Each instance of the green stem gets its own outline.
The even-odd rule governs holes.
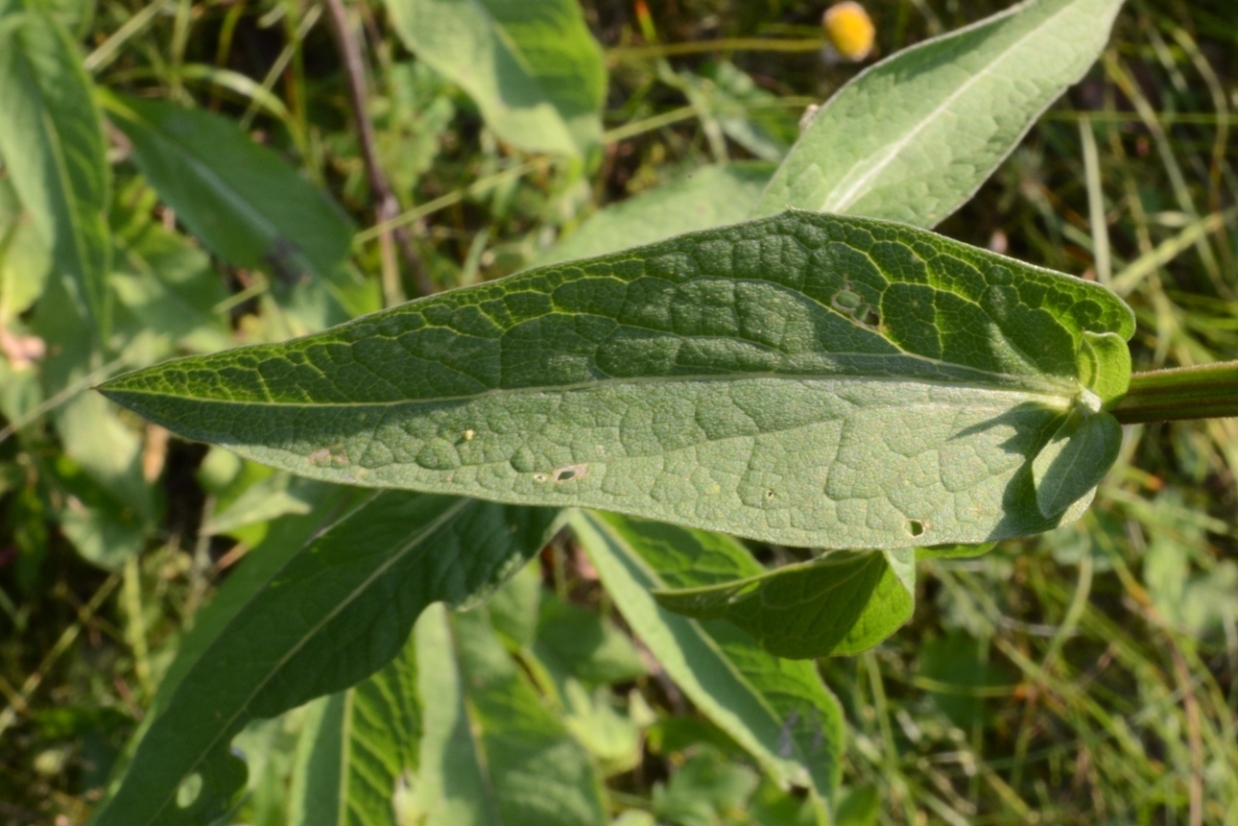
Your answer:
[[[1202,366],[1164,370],[1133,374],[1127,395],[1110,411],[1122,424],[1238,416],[1238,362],[1227,362]]]

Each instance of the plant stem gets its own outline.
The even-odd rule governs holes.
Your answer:
[[[373,125],[366,112],[367,91],[365,66],[358,43],[352,32],[342,0],[324,0],[335,36],[347,82],[348,95],[355,119],[362,156],[369,180],[371,192],[377,204],[377,220],[381,225],[399,215],[400,208],[379,162]],[[383,233],[393,235],[402,252],[417,291],[422,295],[429,295],[434,291],[429,275],[406,227],[398,226]],[[403,299],[397,279],[384,277],[384,291],[387,305],[398,303]]]
[[[1238,416],[1238,362],[1226,362],[1200,366],[1171,369],[1133,374],[1127,395],[1110,411],[1122,424],[1159,421],[1169,421]]]

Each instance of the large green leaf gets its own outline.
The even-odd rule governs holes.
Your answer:
[[[539,265],[606,254],[634,246],[653,243],[684,233],[739,222],[746,218],[774,171],[775,165],[763,162],[742,162],[701,168],[683,177],[606,208],[591,216],[575,231],[538,261]]]
[[[524,150],[577,155],[600,140],[600,110],[608,84],[601,49],[589,33],[577,0],[388,0],[387,6],[401,39],[419,58],[465,90],[474,99],[490,127],[504,140]]]
[[[294,281],[306,275],[328,278],[348,254],[352,230],[342,212],[324,194],[312,186],[274,152],[254,142],[232,122],[217,115],[164,102],[108,94],[102,99],[113,122],[134,144],[134,160],[145,177],[186,226],[212,251],[236,266],[267,269],[283,279]]]
[[[1122,0],[1029,0],[976,24],[904,50],[861,73],[821,108],[773,179],[755,211],[757,215],[773,214],[790,207],[891,219],[926,227],[935,225],[968,200],[1021,139],[1045,108],[1086,72],[1105,45]]]
[[[228,753],[230,740],[250,719],[272,717],[313,698],[345,689],[381,668],[400,650],[416,617],[433,601],[466,602],[492,589],[541,546],[554,514],[544,510],[506,507],[462,499],[389,492],[370,495],[336,523],[287,558],[239,603],[230,602],[215,626],[220,629],[177,674],[176,688],[142,739],[119,789],[96,819],[97,826],[207,823],[223,811],[244,781],[244,766]]]
[[[656,592],[659,604],[678,613],[700,619],[726,619],[753,636],[763,648],[780,657],[801,658],[855,654],[879,643],[910,619],[915,603],[915,551],[907,549],[875,552],[836,551],[816,560],[708,585]],[[726,540],[720,537],[714,541],[722,545]],[[737,553],[747,552],[736,545]]]
[[[220,443],[249,458],[327,481],[466,494],[527,505],[585,505],[788,544],[837,548],[899,548],[914,543],[976,542],[1043,531],[1077,514],[1089,497],[1048,518],[1037,508],[1031,461],[1068,415],[1093,395],[1080,382],[1077,356],[1086,333],[1125,339],[1133,333],[1133,314],[1116,296],[1098,285],[1030,266],[905,226],[876,221],[793,212],[607,256],[536,269],[496,282],[418,300],[300,340],[175,361],[108,382],[104,393],[186,437]],[[1091,453],[1089,474],[1104,470],[1107,455]],[[1109,376],[1127,369],[1124,360],[1088,374]]]
[[[656,603],[650,590],[699,585],[750,574],[760,567],[749,557],[735,554],[733,540],[713,534],[609,514],[575,510],[570,518],[573,528],[626,621],[697,708],[745,748],[780,782],[811,786],[822,799],[831,800],[840,773],[843,734],[841,710],[811,663],[774,658],[736,626],[720,620],[697,622],[669,612]]]
[[[53,262],[79,314],[104,327],[105,281],[109,266],[110,244],[105,216],[109,197],[110,177],[100,119],[91,95],[91,85],[70,36],[37,0],[0,0],[0,100],[4,111],[0,119],[0,151],[10,180],[40,233],[51,246]]]

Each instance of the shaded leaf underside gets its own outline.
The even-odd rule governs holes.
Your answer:
[[[1104,289],[894,223],[794,212],[592,259],[549,266],[496,282],[415,301],[303,339],[178,360],[112,381],[102,389],[111,397],[186,437],[217,442],[255,460],[336,482],[450,492],[521,504],[585,505],[789,544],[889,548],[954,541],[979,541],[1046,530],[1058,522],[1036,509],[1030,463],[1080,391],[1076,361],[1085,332],[1129,338],[1134,322],[1128,307]]]

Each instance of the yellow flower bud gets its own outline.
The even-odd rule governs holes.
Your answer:
[[[851,61],[861,61],[871,53],[874,44],[875,28],[869,15],[861,5],[853,0],[845,0],[830,7],[823,15],[823,26],[831,43],[840,56]]]

